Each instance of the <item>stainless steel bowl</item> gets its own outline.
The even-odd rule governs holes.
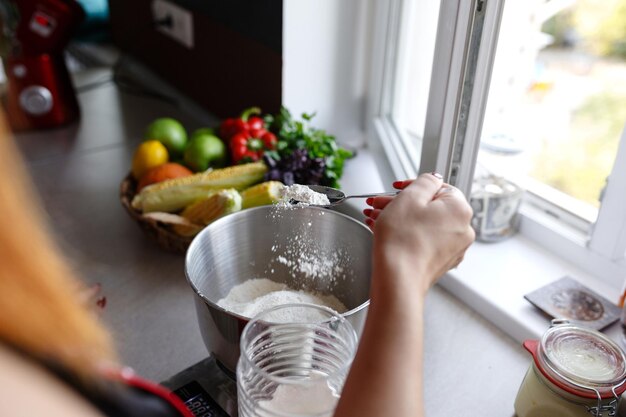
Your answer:
[[[239,355],[240,336],[248,318],[228,311],[217,305],[218,301],[226,296],[233,287],[252,278],[266,278],[286,284],[292,288],[312,290],[335,295],[349,310],[344,314],[360,336],[367,312],[370,285],[372,233],[365,225],[350,217],[333,211],[316,208],[279,209],[267,206],[246,210],[226,216],[208,226],[196,236],[187,252],[185,266],[187,279],[196,294],[194,298],[201,334],[207,348],[225,368],[234,372]],[[339,268],[333,268],[331,276],[311,278],[310,271],[304,272],[279,260],[293,258],[294,248],[302,248],[302,240],[315,242],[315,250],[338,261]]]

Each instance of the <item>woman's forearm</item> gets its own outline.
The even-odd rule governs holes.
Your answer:
[[[372,285],[377,287],[373,291],[366,324],[361,338],[360,345],[334,417],[422,416],[422,378],[423,294],[410,287],[415,280],[396,279],[400,276],[414,275],[416,271],[405,271],[401,266],[375,262]]]
[[[336,411],[335,417],[378,417],[382,416],[423,417],[423,309],[426,293],[441,275],[460,263],[467,248],[473,240],[474,233],[470,225],[472,210],[460,191],[444,183],[439,174],[423,174],[415,180],[394,182],[394,187],[404,190],[395,196],[377,197],[365,201],[373,208],[365,210],[366,222],[374,232],[373,265],[370,308],[358,350]]]

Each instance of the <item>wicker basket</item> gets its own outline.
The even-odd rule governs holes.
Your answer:
[[[120,186],[120,197],[121,203],[131,217],[151,240],[155,241],[162,248],[168,251],[176,253],[185,253],[194,237],[184,237],[175,233],[165,224],[154,219],[143,217],[141,213],[133,208],[131,204],[132,200],[136,193],[137,181],[129,174],[122,182]]]

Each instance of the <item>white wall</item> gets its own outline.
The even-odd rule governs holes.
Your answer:
[[[283,103],[295,115],[317,112],[312,124],[335,135],[340,143],[355,146],[364,143],[365,89],[369,75],[368,71],[372,0],[284,0],[283,47]]]

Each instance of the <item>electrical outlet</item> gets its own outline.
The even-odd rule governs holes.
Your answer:
[[[169,36],[176,40],[188,48],[192,49],[194,45],[193,17],[191,12],[171,2],[164,0],[153,0],[152,7],[153,20],[156,30]]]

